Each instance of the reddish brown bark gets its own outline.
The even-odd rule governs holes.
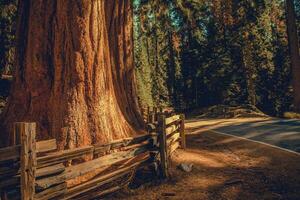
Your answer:
[[[289,42],[289,46],[291,62],[292,71],[293,79],[294,100],[294,109],[296,112],[300,112],[300,64],[299,45],[299,41],[297,31],[296,20],[295,13],[295,9],[293,0],[286,0],[286,9],[287,29]]]
[[[38,139],[54,137],[58,139],[60,148],[69,148],[94,143],[104,142],[136,134],[142,127],[142,121],[138,111],[135,90],[132,44],[132,6],[129,0],[117,0],[113,1],[99,0],[84,1],[38,0],[23,0],[19,6],[19,12],[17,65],[15,72],[15,78],[8,105],[2,117],[2,126],[5,132],[1,133],[2,138],[8,139],[8,133],[14,121],[37,121],[39,126]]]

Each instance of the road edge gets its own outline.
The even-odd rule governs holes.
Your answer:
[[[218,134],[231,137],[237,138],[241,140],[244,140],[259,144],[261,144],[267,146],[283,151],[291,153],[295,155],[300,156],[300,152],[299,154],[298,152],[287,149],[273,145],[266,143],[254,140],[248,139],[249,138],[244,138],[242,137],[229,134],[214,130],[209,129],[211,130],[207,130],[205,131],[216,133],[214,134]]]

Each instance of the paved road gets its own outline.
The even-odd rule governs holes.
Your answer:
[[[233,119],[231,120],[225,119],[223,120],[201,120],[200,124],[193,120],[187,122],[187,127],[194,131],[198,128],[203,128],[214,131],[231,135],[242,137],[248,139],[265,143],[269,144],[300,153],[300,120],[294,120],[272,119],[251,119],[251,121],[244,119],[245,120]]]

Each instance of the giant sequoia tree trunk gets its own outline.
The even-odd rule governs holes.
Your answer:
[[[80,0],[76,1],[66,0],[20,0],[19,11],[17,63],[15,73],[15,78],[8,105],[2,117],[2,127],[5,132],[1,132],[2,138],[6,139],[14,121],[37,121],[39,129],[38,136],[41,139],[54,137],[58,140],[60,148],[69,148],[94,143],[105,142],[135,134],[142,126],[142,121],[138,111],[137,102],[135,96],[134,67],[133,69],[132,9],[130,0]]]
[[[287,27],[289,43],[290,54],[293,78],[294,99],[294,108],[296,112],[300,112],[300,62],[299,47],[299,43],[297,31],[296,21],[294,4],[293,0],[286,0],[286,9]]]

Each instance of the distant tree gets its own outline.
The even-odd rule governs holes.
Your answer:
[[[139,104],[143,107],[154,106],[154,103],[152,95],[153,80],[152,73],[152,61],[150,53],[151,48],[149,40],[148,27],[149,27],[148,12],[149,12],[148,8],[143,5],[140,0],[135,0],[134,3],[134,57],[136,69],[137,87],[137,91],[139,99]]]
[[[300,64],[299,45],[299,41],[297,31],[296,19],[294,1],[292,0],[286,0],[286,10],[287,28],[289,43],[290,55],[291,61],[291,65],[293,77],[294,103],[294,109],[296,112],[300,112]]]
[[[17,0],[1,0],[0,3],[0,48],[1,46],[0,53],[0,74],[11,74],[13,69],[15,53],[15,39],[17,8]]]
[[[141,36],[136,42],[137,50],[136,61],[142,70],[138,70],[138,80],[144,80],[143,77],[150,77],[148,82],[151,87],[147,87],[143,84],[138,88],[151,88],[151,94],[154,104],[166,102],[178,109],[184,109],[189,110],[219,104],[237,105],[242,104],[252,104],[271,115],[281,115],[291,104],[291,86],[289,82],[291,74],[288,64],[287,41],[284,5],[283,1],[277,0],[262,0],[258,1],[252,0],[243,1],[237,0],[229,0],[219,1],[215,0],[203,1],[186,0],[168,1],[156,1],[142,0],[142,5],[140,9],[142,29]],[[142,89],[140,94],[149,93],[149,89]],[[156,51],[157,41],[159,45]],[[161,7],[157,7],[158,3]]]
[[[171,6],[171,2],[159,0],[155,1],[148,1],[134,0],[135,8],[135,61],[137,68],[138,92],[141,104],[153,106],[169,106],[178,102],[176,98],[174,87],[176,87],[176,83],[178,68],[178,52],[175,52],[175,41],[174,39],[176,36],[172,20]]]

